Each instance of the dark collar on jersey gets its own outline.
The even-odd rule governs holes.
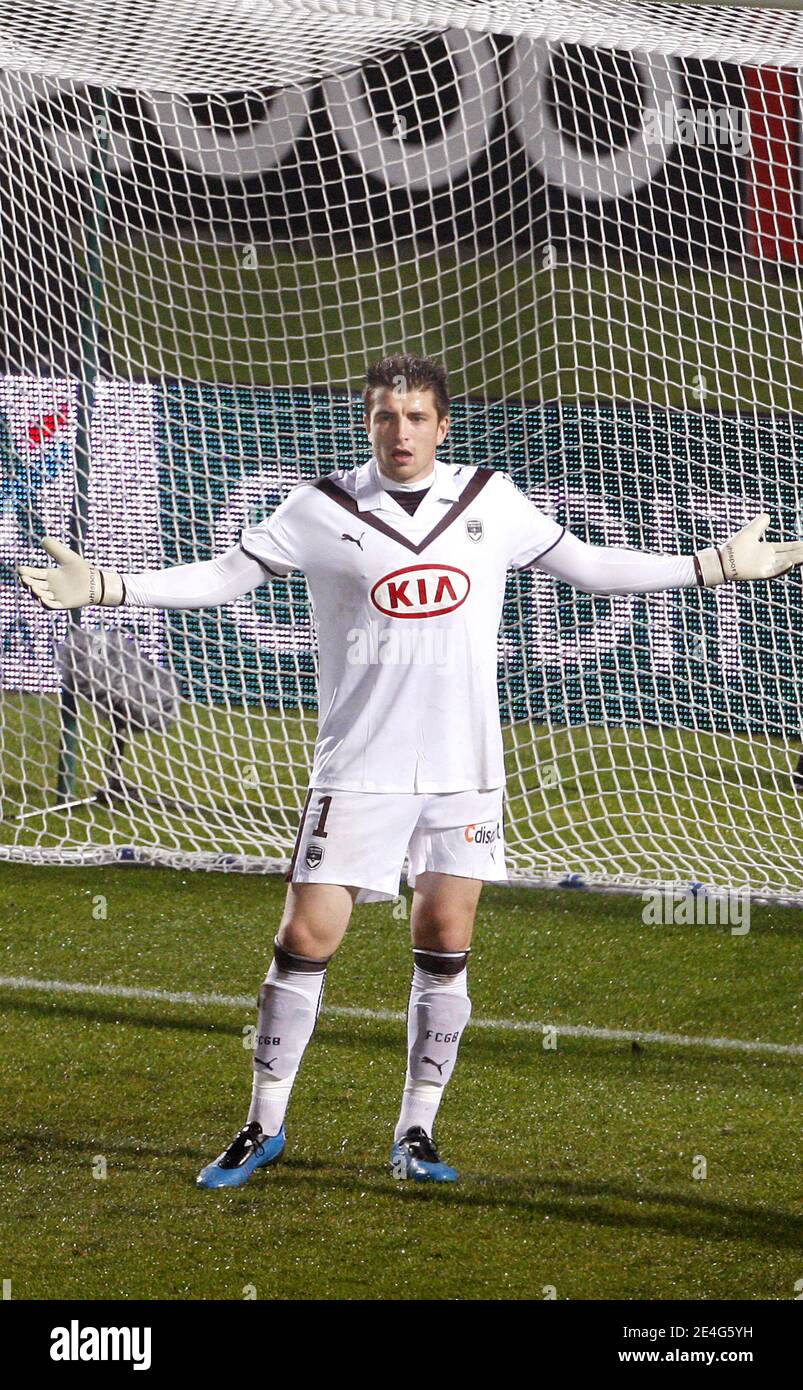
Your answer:
[[[420,542],[415,542],[374,514],[370,509],[360,506],[356,497],[346,492],[344,488],[328,477],[319,478],[310,484],[354,516],[359,516],[363,521],[415,554],[419,554],[443,532],[465,510],[493,476],[493,470],[489,468],[478,468],[459,491],[461,469],[451,475],[458,488],[456,496],[429,533]]]
[[[370,460],[356,470],[355,485],[355,500],[359,512],[381,509],[388,493],[378,478],[379,464],[373,455]],[[465,484],[463,475],[457,474],[448,466],[436,458],[431,489],[427,496],[436,499],[454,501],[458,499]]]

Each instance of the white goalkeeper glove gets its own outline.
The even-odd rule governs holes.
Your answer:
[[[17,566],[17,573],[22,581],[46,608],[59,610],[79,608],[88,605],[116,606],[122,604],[124,596],[122,578],[114,571],[101,569],[88,563],[83,557],[52,537],[45,536],[42,542],[43,548],[56,562],[56,568],[41,569],[26,565]]]
[[[731,581],[766,579],[776,577],[803,563],[803,540],[774,543],[761,540],[770,522],[770,514],[762,513],[720,547],[713,547],[697,552],[694,558],[698,581],[702,586],[711,587]]]

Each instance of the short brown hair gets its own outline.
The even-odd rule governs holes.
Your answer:
[[[404,383],[404,389],[432,390],[439,421],[449,414],[450,401],[446,370],[443,366],[430,357],[419,358],[409,354],[397,354],[382,359],[369,368],[365,375],[364,408],[366,416],[370,414],[373,391],[377,388],[397,388],[401,379]]]

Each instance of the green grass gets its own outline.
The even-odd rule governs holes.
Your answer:
[[[538,254],[507,261],[446,247],[433,254],[403,242],[394,249],[331,254],[318,247],[220,246],[154,237],[110,249],[105,268],[105,322],[117,372],[272,386],[356,387],[369,360],[392,350],[426,351],[446,361],[453,394],[554,400],[642,400],[660,407],[715,410],[803,410],[803,383],[795,370],[803,329],[803,300],[797,283],[747,278],[737,270],[687,271],[659,263],[632,269],[599,268],[578,260],[543,269]]]
[[[447,1192],[394,1183],[384,1168],[403,1073],[404,1025],[323,1013],[291,1103],[287,1160],[236,1193],[200,1193],[195,1174],[243,1119],[250,1065],[241,1038],[253,1010],[1,989],[3,1040],[0,1176],[3,1185],[2,1266],[15,1298],[240,1298],[250,1284],[261,1298],[542,1298],[547,1284],[563,1299],[790,1299],[800,1276],[798,1058],[649,1043],[635,1053],[629,1043],[560,1037],[556,1051],[543,1049],[541,1035],[469,1028],[438,1126],[444,1152],[462,1171],[462,1183]],[[471,971],[475,1016],[790,1043],[800,1041],[800,913],[790,909],[755,908],[748,936],[734,938],[724,927],[644,927],[639,899],[497,889],[483,894]],[[1,974],[255,997],[280,912],[284,885],[277,879],[130,869],[41,869],[0,867]],[[407,924],[382,906],[358,909],[326,985],[328,1006],[404,1010],[409,969]],[[696,1155],[707,1158],[707,1179],[691,1176]],[[105,1180],[91,1175],[98,1155],[109,1164]],[[106,919],[94,918],[99,893],[106,898]]]

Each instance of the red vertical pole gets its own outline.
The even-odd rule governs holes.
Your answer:
[[[789,68],[750,67],[743,70],[751,132],[749,233],[753,255],[777,261],[796,262],[801,259],[800,194],[800,96],[797,73]]]

